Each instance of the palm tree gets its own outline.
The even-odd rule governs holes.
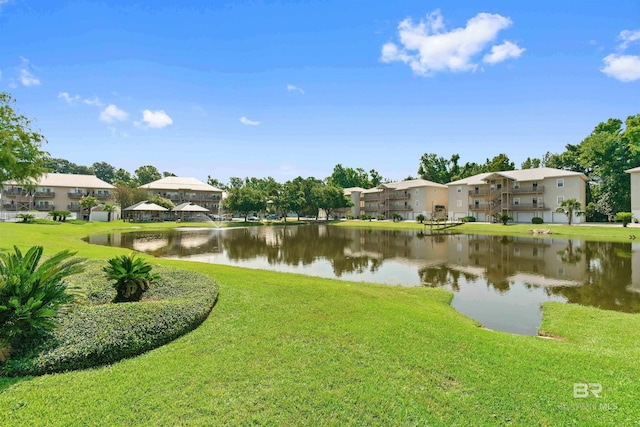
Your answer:
[[[105,204],[102,210],[108,214],[107,222],[110,222],[111,220],[111,215],[116,209],[115,205],[111,204]]]
[[[568,225],[572,225],[572,220],[574,215],[581,216],[585,214],[581,209],[581,204],[575,197],[570,199],[564,200],[561,204],[556,210],[557,213],[562,213],[566,215],[568,219]]]
[[[136,258],[136,254],[132,253],[131,254],[118,256],[108,260],[108,265],[102,268],[108,279],[115,280],[112,286],[116,289],[117,295],[113,302],[129,302],[140,301],[144,292],[148,290],[150,285],[158,281],[159,276],[151,272],[152,266],[141,258]]]

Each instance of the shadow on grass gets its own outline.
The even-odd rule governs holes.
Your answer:
[[[0,393],[1,393],[13,385],[20,382],[26,381],[31,379],[33,377],[0,377]]]

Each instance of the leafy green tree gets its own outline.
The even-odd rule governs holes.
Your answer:
[[[116,170],[115,167],[106,162],[95,162],[91,167],[96,176],[97,177],[102,180],[109,183],[113,183],[114,182]]]
[[[212,186],[222,190],[224,191],[228,190],[228,186],[217,179],[213,178],[209,175],[207,178],[207,183]]]
[[[418,214],[416,217],[416,221],[418,221],[420,223],[424,223],[424,222],[426,219],[425,215],[421,214]]]
[[[151,165],[144,165],[146,166],[141,166],[135,170],[136,180],[139,185],[144,185],[157,180],[161,179],[162,177],[160,173],[156,167]]]
[[[12,346],[26,343],[30,337],[43,330],[55,327],[55,318],[65,305],[73,301],[77,292],[67,283],[66,278],[83,270],[83,259],[69,259],[76,254],[66,250],[55,254],[41,263],[43,252],[42,246],[33,246],[24,255],[16,246],[13,253],[4,252],[0,253],[0,347]]]
[[[533,169],[541,167],[542,161],[541,159],[537,158],[533,158],[527,157],[527,158],[521,165],[521,169]]]
[[[510,161],[506,154],[499,154],[491,159],[487,159],[485,164],[483,167],[483,172],[495,172],[515,170],[515,166],[514,162]]]
[[[288,212],[296,212],[299,220],[302,211],[306,203],[304,192],[302,188],[299,184],[299,182],[291,181],[287,181],[283,187],[282,203],[283,217],[286,219]]]
[[[575,197],[570,199],[564,200],[561,204],[556,210],[557,213],[561,213],[566,215],[568,219],[568,225],[572,225],[573,215],[580,216],[585,214],[581,209],[581,204]]]
[[[135,204],[136,203],[146,200],[148,196],[145,190],[140,188],[135,187],[133,188],[125,184],[119,183],[115,184],[115,188],[114,192],[116,203],[123,208],[125,208]]]
[[[228,188],[238,188],[243,186],[244,184],[244,180],[241,179],[243,178],[235,177],[230,177],[229,182]]]
[[[421,158],[418,170],[418,174],[420,178],[430,181],[443,184],[451,181],[451,174],[449,168],[451,162],[442,157],[432,153],[425,153]],[[457,157],[456,159],[456,166],[457,164]]]
[[[319,208],[325,210],[327,221],[333,212],[338,209],[349,207],[352,205],[351,200],[346,197],[342,188],[334,185],[319,185],[312,188],[313,195],[317,202]]]
[[[169,199],[168,199],[156,194],[151,194],[153,195],[147,195],[147,196],[146,200],[152,203],[156,204],[165,208],[169,210],[172,210],[175,206],[175,204]]]
[[[116,296],[113,302],[133,302],[140,301],[144,293],[149,289],[150,285],[158,281],[160,277],[152,272],[152,266],[141,258],[136,258],[136,254],[116,256],[108,261],[108,265],[102,268],[108,279],[114,280],[113,286],[116,290]]]
[[[503,225],[507,225],[508,222],[513,220],[513,217],[507,214],[501,214],[496,217],[498,221],[502,223]]]
[[[224,209],[228,211],[238,212],[244,216],[246,223],[249,213],[263,211],[266,207],[266,197],[264,193],[257,189],[247,186],[243,186],[241,187],[233,187],[228,192],[227,197],[224,201]]]
[[[44,162],[48,154],[40,149],[42,143],[46,141],[44,136],[32,129],[33,122],[24,116],[16,113],[13,107],[15,100],[7,93],[0,92],[0,190],[3,182],[14,180],[23,183],[38,179],[45,171]]]
[[[343,188],[359,187],[364,188],[370,188],[371,184],[368,173],[364,169],[360,168],[355,169],[348,167],[344,168],[341,164],[337,164],[334,168],[332,174],[327,179],[327,183],[331,185]]]
[[[165,171],[162,173],[162,177],[176,177],[177,175],[171,172]]]
[[[370,178],[370,187],[373,188],[379,186],[384,180],[384,179],[375,169],[371,169],[369,172]],[[367,187],[362,187],[365,188]]]
[[[112,184],[117,186],[118,185],[125,185],[131,187],[137,187],[137,182],[133,178],[129,172],[121,168],[115,171]]]

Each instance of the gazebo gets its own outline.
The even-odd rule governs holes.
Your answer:
[[[142,201],[122,210],[124,220],[139,222],[163,221],[162,213],[169,210],[152,202]]]
[[[192,202],[185,202],[175,207],[172,211],[176,213],[180,221],[200,221],[204,220],[203,215],[211,211]]]

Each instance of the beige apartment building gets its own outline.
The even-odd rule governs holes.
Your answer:
[[[633,215],[636,220],[640,220],[640,166],[632,169],[626,170],[625,172],[630,174],[631,188],[631,211]]]
[[[148,194],[161,196],[170,200],[176,205],[187,202],[191,202],[207,209],[214,213],[218,212],[222,198],[222,190],[205,183],[195,178],[183,177],[166,177],[141,186],[139,188],[146,190]]]
[[[348,208],[336,209],[333,214],[337,218],[346,218],[350,216],[354,218],[359,218],[364,210],[364,199],[362,198],[362,194],[366,189],[359,187],[350,187],[343,190],[346,197],[351,200],[352,206]]]
[[[427,219],[436,218],[443,218],[447,216],[446,211],[448,192],[447,186],[422,179],[416,179],[382,184],[375,188],[362,191],[359,193],[361,200],[361,214],[366,214],[375,217],[381,215],[388,219],[395,213],[401,215],[404,220],[415,220],[418,215],[423,214]]]
[[[21,211],[34,210],[46,212],[53,210],[68,211],[75,213],[81,219],[81,210],[80,201],[83,197],[92,196],[105,203],[113,201],[113,194],[114,186],[92,175],[49,173],[43,175],[31,185],[23,185],[13,181],[5,182],[1,191],[0,203],[3,211]]]
[[[545,223],[568,223],[567,215],[555,212],[564,200],[577,199],[584,210],[586,203],[586,193],[587,177],[581,173],[550,168],[537,168],[480,174],[447,184],[449,205],[448,214],[451,219],[458,219],[468,216],[473,216],[479,221],[492,222],[497,215],[507,214],[512,216],[514,222],[531,223],[533,217],[541,217]],[[584,216],[573,215],[572,223],[584,222]]]

